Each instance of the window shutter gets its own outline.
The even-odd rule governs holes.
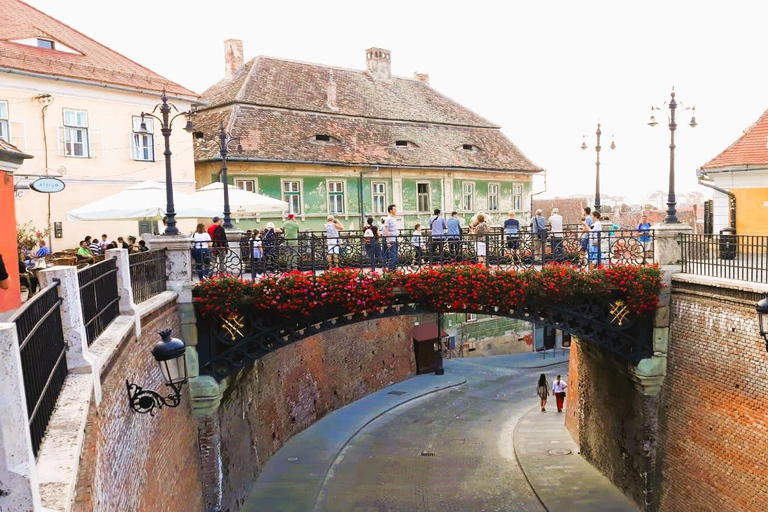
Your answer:
[[[88,129],[88,154],[90,158],[105,158],[105,153],[103,141],[102,131],[98,130]]]
[[[27,142],[26,139],[26,125],[24,122],[16,121],[10,121],[10,143],[17,147],[19,150],[26,151]]]
[[[129,139],[128,144],[128,158],[132,160],[135,159],[134,140],[134,134],[130,132],[128,134]]]
[[[57,126],[57,140],[58,154],[61,156],[66,156],[65,143],[64,126]]]

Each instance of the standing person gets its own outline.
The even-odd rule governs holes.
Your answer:
[[[339,232],[342,231],[343,227],[339,221],[332,215],[328,215],[327,222],[324,226],[326,234],[327,246],[327,258],[329,269],[339,266],[339,257],[340,249]]]
[[[9,289],[10,283],[9,275],[6,268],[1,254],[0,255],[0,289],[5,290]]]
[[[286,247],[288,253],[286,257],[288,270],[295,270],[298,266],[298,249],[299,227],[298,223],[295,220],[295,216],[293,213],[289,213],[283,226],[283,230]]]
[[[515,212],[510,210],[508,218],[504,223],[504,230],[506,238],[508,254],[512,254],[513,260],[516,258],[519,247],[519,233],[520,223],[515,217]]]
[[[543,213],[541,209],[537,209],[534,217],[531,221],[532,231],[534,238],[533,242],[534,246],[534,261],[535,259],[535,255],[539,250],[541,253],[541,259],[542,265],[544,264],[547,235],[546,222],[543,216]]]
[[[100,245],[102,254],[106,252],[112,242],[109,240],[107,234],[102,234]]]
[[[449,241],[449,251],[454,262],[458,260],[460,252],[461,222],[456,211],[452,211],[450,218],[446,221],[447,231],[447,237]]]
[[[588,261],[590,270],[594,269],[596,265],[600,265],[601,261],[601,247],[602,225],[600,221],[601,215],[599,211],[596,210],[591,213],[592,223],[590,228],[589,225],[585,220],[583,224],[585,228],[589,228],[591,232],[589,235]]]
[[[387,239],[383,235],[385,231],[386,223],[386,217],[381,217],[380,222],[379,228],[379,232],[382,236],[381,237],[381,253],[383,258],[385,258],[387,253]],[[382,266],[384,267],[387,265],[383,264]]]
[[[387,268],[392,271],[396,270],[398,262],[398,240],[399,230],[396,217],[397,212],[397,208],[395,204],[388,205],[388,216],[385,220],[384,235],[386,239],[387,247],[385,258],[387,261]]]
[[[637,227],[637,230],[639,234],[639,241],[643,248],[643,257],[645,258],[650,251],[649,249],[650,247],[651,239],[650,235],[651,225],[648,221],[647,215],[642,215],[641,220]]]
[[[368,217],[366,227],[365,225],[363,236],[363,242],[367,256],[368,256],[371,266],[371,271],[375,273],[376,261],[381,258],[381,245],[380,245],[378,228],[374,224],[374,220],[372,217]]]
[[[564,254],[563,241],[563,217],[559,213],[559,208],[553,208],[551,215],[548,220],[552,232],[551,245],[552,256],[554,261],[561,262],[563,259]]]
[[[193,244],[192,255],[195,262],[199,280],[202,281],[208,274],[208,270],[206,266],[208,264],[208,251],[210,246],[211,238],[207,232],[203,223],[198,223],[196,230],[193,234]]]
[[[586,206],[583,211],[582,223],[586,222],[588,227],[586,228],[582,227],[582,235],[580,244],[581,256],[581,260],[586,260],[587,255],[588,251],[589,241],[589,234],[592,225],[591,208]]]
[[[538,381],[537,388],[537,394],[540,399],[541,408],[541,412],[546,412],[545,405],[546,407],[547,398],[549,395],[549,385],[547,380],[545,374],[542,373]]]
[[[552,391],[556,398],[556,402],[558,413],[562,412],[565,398],[566,394],[567,383],[561,380],[561,375],[557,375],[556,379],[552,385]]]
[[[212,245],[211,255],[216,259],[216,270],[211,274],[223,274],[226,270],[226,260],[228,249],[228,242],[226,237],[226,233],[222,225],[223,221],[220,217],[217,216],[212,219],[213,223],[208,229],[208,232],[211,237]]]
[[[264,274],[265,270],[263,246],[259,231],[255,231],[253,234],[252,243],[252,256],[253,260],[252,267],[252,274]]]
[[[434,209],[434,215],[429,220],[429,228],[431,232],[430,257],[431,263],[435,264],[442,261],[447,227],[446,222],[439,209]]]
[[[478,264],[482,265],[486,265],[487,249],[487,236],[489,232],[489,227],[485,220],[484,214],[478,213],[474,224],[473,225],[473,232],[477,239],[476,244],[476,251],[478,259]]]
[[[277,236],[280,232],[280,230],[276,228],[273,222],[268,222],[260,235],[261,240],[265,270],[269,270],[273,271],[278,270],[279,266],[278,253],[277,255],[278,245]]]
[[[136,237],[132,235],[129,235],[128,240],[128,247],[129,253],[132,253],[137,252],[136,239]]]
[[[415,254],[414,257],[414,265],[421,267],[423,258],[423,248],[424,244],[422,231],[421,224],[417,223],[414,227],[414,231],[411,238],[411,244],[414,249]]]

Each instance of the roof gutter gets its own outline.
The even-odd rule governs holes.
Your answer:
[[[458,172],[463,171],[468,171],[484,173],[504,173],[526,175],[537,175],[543,171],[546,177],[546,171],[500,170],[474,168],[456,167],[424,166],[402,165],[371,164],[361,163],[349,163],[326,161],[261,159],[257,159],[245,157],[236,157],[228,156],[227,161],[232,162],[279,163],[299,164],[322,165],[341,167],[352,167],[356,166],[361,167],[392,169],[411,169],[430,170]],[[219,162],[221,158],[208,158],[194,161],[197,163]]]
[[[146,90],[113,84],[109,84],[101,82],[96,82],[73,78],[26,71],[3,67],[0,67],[0,73],[4,73],[13,74],[35,78],[39,78],[94,87],[99,87],[127,92],[146,94],[156,94],[161,91],[150,90]],[[208,102],[198,98],[183,96],[171,93],[166,93],[169,99],[187,101],[196,105],[207,106]]]
[[[730,226],[735,232],[736,228],[736,197],[731,191],[719,187],[715,185],[704,169],[698,168],[696,172],[698,184],[714,190],[726,195],[730,197]]]

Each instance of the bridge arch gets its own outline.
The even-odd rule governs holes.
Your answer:
[[[269,353],[318,333],[378,318],[432,312],[478,313],[518,319],[557,329],[607,349],[617,359],[634,364],[652,355],[652,313],[661,284],[658,269],[633,267],[591,271],[557,268],[522,272],[489,270],[478,267],[460,267],[385,278],[348,271],[329,272],[326,277],[296,273],[254,284],[227,277],[205,283],[196,290],[198,309],[202,316],[198,321],[198,354],[200,358],[200,372],[221,380],[238,372]],[[478,282],[504,296],[477,292]],[[636,303],[638,294],[650,294],[642,308]],[[462,292],[448,294],[444,288],[454,283]],[[321,296],[331,301],[327,306],[317,300]],[[354,307],[356,297],[361,309]]]

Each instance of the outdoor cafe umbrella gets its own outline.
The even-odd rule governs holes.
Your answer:
[[[66,220],[73,221],[132,220],[161,220],[166,213],[166,189],[165,184],[152,181],[145,181],[128,187],[122,191],[66,212]],[[191,195],[174,190],[174,207],[177,218],[207,218],[221,215],[222,208],[208,206]]]
[[[240,216],[257,214],[280,213],[288,210],[289,206],[287,202],[276,199],[256,193],[246,191],[238,187],[229,185],[228,190],[231,215],[236,216]],[[202,204],[214,205],[222,212],[224,208],[223,183],[216,182],[199,189],[191,196]]]

